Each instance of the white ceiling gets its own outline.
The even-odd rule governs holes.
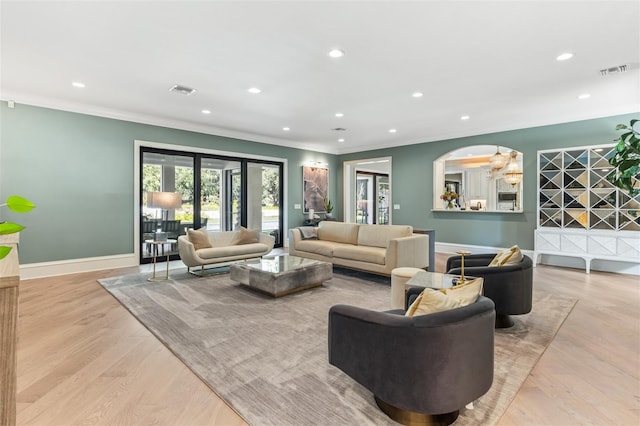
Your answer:
[[[630,1],[330,1],[198,1],[101,1],[1,1],[0,99],[55,108],[332,153],[343,153],[452,138],[640,111],[640,1]],[[629,63],[630,71],[602,77],[598,70]],[[175,83],[195,88],[197,92],[189,96],[168,92]],[[342,59],[330,59],[326,53],[335,46],[347,52]],[[573,52],[574,58],[560,63],[555,58],[563,52]],[[263,89],[257,96],[246,92],[252,85]],[[85,89],[71,87],[73,81],[83,81]],[[578,101],[577,96],[588,92],[591,98]],[[410,96],[417,90],[425,94],[419,99]],[[332,130],[337,127],[347,128],[343,133]],[[335,112],[346,114],[336,119]]]

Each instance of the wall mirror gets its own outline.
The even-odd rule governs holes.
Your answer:
[[[434,161],[434,187],[433,210],[469,211],[482,212],[522,212],[522,188],[523,154],[508,147],[492,145],[476,145],[452,151]],[[445,192],[456,194],[448,194],[452,202],[441,199]]]

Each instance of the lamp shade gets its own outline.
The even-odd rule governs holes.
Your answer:
[[[182,205],[182,198],[180,193],[174,192],[147,192],[147,208],[173,209],[178,208]]]

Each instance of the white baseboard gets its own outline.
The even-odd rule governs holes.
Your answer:
[[[21,280],[26,280],[54,276],[95,271],[109,269],[129,267],[139,265],[138,257],[133,253],[129,254],[87,258],[27,264],[20,265],[20,274]]]
[[[624,262],[594,259],[591,264],[591,270],[636,275],[640,275],[640,264],[628,262]],[[455,254],[458,250],[468,250],[475,254],[486,253],[495,253],[504,248],[498,247],[467,245],[448,243],[440,243],[436,242],[436,252]],[[540,255],[537,263],[554,266],[574,268],[585,270],[584,260],[574,257],[550,255]],[[533,250],[522,250],[522,252],[533,259]]]
[[[139,259],[135,253],[128,254],[58,261],[27,264],[20,265],[20,272],[21,280],[25,280],[70,274],[96,271],[100,270],[139,266]],[[640,265],[635,263],[601,260],[593,259],[590,269],[600,271],[636,275],[640,275]],[[468,250],[475,254],[484,253],[495,253],[503,248],[497,247],[470,245],[436,242],[436,252],[454,254],[460,250]],[[538,261],[539,264],[584,269],[584,261],[578,258],[561,256],[541,255]],[[533,251],[527,250],[521,250],[525,254],[533,258]]]

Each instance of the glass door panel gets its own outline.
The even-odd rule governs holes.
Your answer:
[[[177,239],[192,222],[193,212],[193,157],[157,152],[143,152],[141,174],[141,198],[142,202],[140,223],[141,237],[141,262],[148,262],[152,261],[154,246],[150,241],[166,241],[166,243],[157,245],[158,255],[165,259],[167,255],[177,260]]]
[[[282,244],[282,239],[281,174],[281,166],[277,164],[248,163],[247,174],[247,227],[251,229],[257,229],[274,237],[277,246]]]
[[[389,224],[389,180],[389,176],[376,175],[377,206],[377,210],[378,214],[376,222],[378,224]]]
[[[222,200],[223,201],[222,208],[223,215],[221,219],[221,228],[226,231],[238,229],[242,224],[242,175],[240,162],[229,162],[223,171]]]

